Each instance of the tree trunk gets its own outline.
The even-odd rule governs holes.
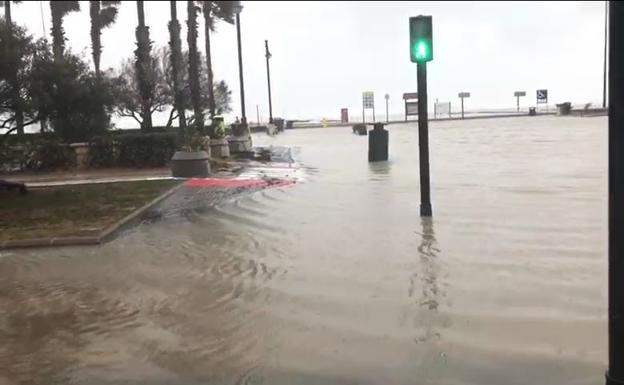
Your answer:
[[[170,1],[171,15],[171,20],[169,24],[171,60],[174,86],[174,106],[178,113],[179,128],[181,140],[182,138],[183,140],[186,129],[186,122],[182,88],[182,58],[180,32],[181,27],[177,19],[177,14],[176,1]]]
[[[187,37],[189,49],[189,83],[191,95],[191,102],[194,110],[195,128],[201,133],[203,129],[203,115],[201,105],[201,97],[199,83],[199,74],[197,42],[197,11],[193,0],[187,1],[188,23],[188,33]]]
[[[14,110],[16,127],[16,131],[18,135],[24,135],[24,130],[23,125],[24,119],[22,102],[19,90],[19,84],[17,80],[17,75],[18,68],[13,68],[11,73],[9,82],[11,87],[12,102]],[[5,20],[7,24],[7,34],[8,32],[7,40],[12,39],[12,26],[11,5],[11,1],[4,1],[5,13]]]
[[[208,86],[209,108],[211,120],[214,117],[216,108],[215,104],[214,83],[211,59],[211,47],[210,36],[212,25],[212,16],[210,6],[210,2],[204,0],[203,7],[204,16],[205,24],[205,34],[206,56],[206,61],[208,80]],[[211,131],[211,137],[213,134]]]
[[[61,11],[58,7],[54,5],[55,1],[50,1],[51,14],[52,20],[52,29],[51,29],[53,41],[53,54],[55,63],[59,63],[62,61],[64,48],[64,35],[62,27],[62,20],[63,16]]]
[[[92,53],[96,77],[98,80],[100,77],[100,67],[101,45],[101,35],[100,12],[100,1],[90,1],[91,34],[92,48]]]
[[[11,9],[11,1],[4,1],[5,13],[5,20],[9,26],[10,26],[12,22]]]
[[[138,86],[141,96],[141,114],[143,121],[141,127],[142,130],[148,131],[152,129],[151,108],[151,103],[153,88],[147,72],[150,58],[151,43],[149,37],[149,28],[145,26],[145,22],[143,6],[144,1],[137,1],[138,26],[136,30],[137,48],[135,52],[136,58],[136,70]]]

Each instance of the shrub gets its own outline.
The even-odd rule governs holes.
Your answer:
[[[89,144],[89,165],[93,167],[114,167],[116,163],[115,145],[113,137],[109,135],[104,136],[94,137]]]
[[[117,156],[117,165],[124,167],[161,167],[166,165],[170,160],[177,148],[176,137],[175,133],[151,133],[149,134],[133,134],[119,135],[115,140]]]
[[[64,169],[76,166],[76,159],[75,152],[68,146],[55,141],[45,141],[39,143],[24,145],[24,153],[27,158],[26,163],[24,168],[33,171],[41,171],[59,169]]]

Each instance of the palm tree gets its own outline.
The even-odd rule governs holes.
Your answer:
[[[101,39],[101,30],[110,26],[115,22],[118,11],[118,7],[121,1],[90,1],[91,33],[92,49],[92,53],[94,64],[96,77],[100,79],[100,59],[102,50]]]
[[[19,87],[17,79],[18,68],[14,68],[10,78],[10,85],[12,89],[12,102],[15,114],[16,131],[18,135],[22,135],[24,132],[23,125],[24,121],[23,102],[19,92]],[[8,36],[6,36],[7,41],[12,37],[12,23],[13,25],[11,14],[11,1],[4,1],[0,3],[5,9],[5,19],[7,26],[7,32]],[[21,3],[21,1],[12,1],[16,4]]]
[[[63,17],[64,17],[71,12],[80,10],[80,6],[79,1],[50,1],[50,5],[52,20],[52,27],[53,49],[54,61],[57,63],[61,62],[63,58],[65,43],[65,35],[63,27]]]
[[[234,21],[235,10],[238,5],[239,1],[203,1],[203,10],[205,25],[206,64],[207,66],[208,80],[209,84],[208,91],[210,118],[214,117],[216,108],[215,102],[214,83],[211,58],[211,52],[210,33],[215,30],[215,22],[220,19],[232,24]]]
[[[203,130],[203,114],[201,104],[201,100],[199,74],[199,58],[197,46],[197,39],[198,35],[197,26],[197,13],[199,9],[196,6],[194,1],[188,0],[187,3],[187,11],[188,15],[187,26],[188,31],[187,38],[189,50],[189,84],[191,96],[191,102],[194,112],[194,117],[195,129],[201,133]]]
[[[142,111],[143,121],[141,130],[152,130],[151,107],[151,101],[154,89],[154,85],[148,74],[151,59],[151,42],[149,36],[149,28],[145,25],[144,6],[144,1],[137,1],[138,25],[136,29],[137,48],[135,52],[136,60],[136,70],[138,86],[142,101]]]
[[[178,2],[171,0],[170,5],[171,19],[169,23],[170,43],[170,49],[173,85],[174,91],[174,106],[178,113],[178,117],[180,132],[183,135],[186,129],[186,123],[182,85],[182,56],[180,32],[181,28],[180,24],[177,19],[177,10],[176,3]]]

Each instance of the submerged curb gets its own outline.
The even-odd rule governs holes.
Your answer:
[[[181,183],[173,187],[146,204],[126,216],[114,224],[105,229],[98,236],[76,236],[26,239],[18,240],[9,240],[0,242],[0,250],[25,248],[72,246],[97,245],[110,239],[123,227],[130,224],[141,216],[144,212],[171,195],[184,186],[183,181]]]

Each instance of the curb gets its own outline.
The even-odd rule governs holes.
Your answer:
[[[136,210],[114,224],[110,226],[102,232],[100,234],[97,238],[98,238],[98,243],[102,243],[108,240],[113,237],[115,233],[125,226],[128,225],[142,215],[146,211],[158,203],[170,196],[178,190],[182,188],[186,184],[183,182],[178,185],[165,192],[151,201]]]
[[[26,239],[18,240],[9,240],[0,242],[0,250],[27,248],[56,247],[65,246],[74,246],[97,245],[105,242],[111,239],[118,230],[134,221],[146,211],[158,203],[171,195],[184,186],[184,183],[180,183],[131,213],[114,224],[105,229],[98,236],[73,236],[63,237],[41,238]]]

